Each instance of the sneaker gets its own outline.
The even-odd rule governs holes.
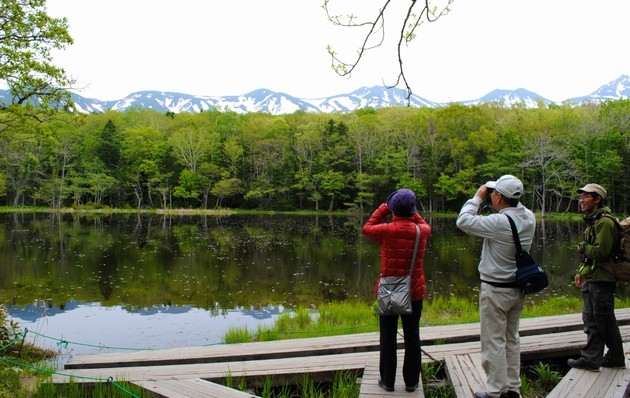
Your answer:
[[[406,386],[406,388],[405,388],[407,392],[414,392],[418,389],[419,385],[419,384],[414,385],[416,386]]]
[[[613,361],[607,358],[604,358],[602,363],[602,367],[613,368],[625,368],[625,360],[615,361]]]
[[[379,379],[378,381],[378,385],[383,389],[386,391],[391,392],[395,391],[394,390],[394,388],[392,385],[391,387],[386,385]]]
[[[592,371],[597,372],[600,370],[599,367],[594,365],[590,363],[585,359],[581,357],[582,358],[576,359],[568,359],[567,363],[570,367],[580,369]]]

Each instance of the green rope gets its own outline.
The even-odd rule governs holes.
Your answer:
[[[122,391],[135,398],[141,398],[130,391],[126,389],[122,386],[115,382],[112,377],[109,377],[107,380],[108,383],[115,386],[116,387]]]
[[[127,394],[135,398],[141,398],[117,383],[116,383],[111,376],[107,379],[92,377],[73,375],[58,372],[42,368],[12,360],[4,357],[0,357],[0,361],[32,370],[50,375],[54,375],[53,374],[66,377],[78,379],[89,380],[99,382],[106,382],[114,386],[122,391]]]
[[[98,345],[78,342],[55,338],[31,330],[30,332],[40,337],[56,341],[56,345],[65,349],[71,344],[102,349],[140,351],[158,350],[155,348],[143,348],[125,347],[109,346],[100,344]],[[318,334],[335,333],[343,331],[347,331],[370,327],[378,324],[376,321],[375,323],[365,324],[333,329],[304,331],[296,330],[289,330],[273,331],[274,333],[286,335],[299,335]],[[467,323],[478,323],[478,321],[462,322],[460,321],[454,322],[441,322],[435,323],[421,322],[421,326],[425,327]],[[262,335],[262,333],[256,333],[242,338],[233,340],[235,342],[239,342],[250,341],[255,339]],[[227,344],[224,342],[217,342],[201,345],[205,347]],[[15,340],[7,345],[7,347],[11,345],[16,343],[20,336],[25,337],[28,330],[23,334],[18,334]],[[528,314],[521,317],[526,319]],[[6,348],[4,346],[0,351]]]
[[[147,350],[156,350],[153,348],[137,348],[119,347],[100,345],[96,345],[65,340],[56,338],[32,331],[30,332],[44,338],[57,341],[56,346],[63,346],[63,348],[67,348],[70,343],[75,345],[91,347],[103,349],[122,350],[132,350],[136,351]]]

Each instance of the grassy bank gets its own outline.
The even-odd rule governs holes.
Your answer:
[[[228,330],[223,339],[223,343],[234,343],[250,341],[268,341],[284,339],[370,332],[378,331],[378,317],[375,305],[371,306],[357,302],[345,302],[321,305],[316,311],[310,308],[302,308],[293,312],[282,314],[272,326],[259,327],[255,332],[243,328],[235,327]],[[421,326],[431,326],[478,322],[479,316],[476,298],[468,298],[454,297],[446,298],[440,297],[430,302],[425,302],[421,319]],[[522,314],[522,318],[558,315],[581,312],[582,303],[580,297],[560,297],[541,299],[536,297],[528,298],[526,306]],[[630,307],[630,298],[616,301],[616,308],[623,308]]]

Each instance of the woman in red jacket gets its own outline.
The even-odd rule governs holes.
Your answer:
[[[365,236],[379,245],[381,249],[381,276],[403,276],[408,274],[416,237],[416,224],[420,229],[420,238],[412,276],[411,296],[413,313],[401,316],[405,346],[403,373],[406,391],[411,392],[415,391],[420,381],[421,353],[419,330],[419,325],[426,286],[423,264],[426,244],[431,231],[430,225],[417,213],[415,193],[408,189],[400,189],[389,196],[387,200],[376,209],[364,226],[362,231]],[[388,391],[394,391],[397,362],[397,343],[398,315],[379,316],[380,334],[380,373],[379,386]],[[394,214],[390,222],[384,222],[390,214]]]

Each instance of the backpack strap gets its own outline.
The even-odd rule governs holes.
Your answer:
[[[416,224],[414,224],[416,229],[416,234],[414,246],[413,253],[411,261],[409,275],[411,276],[413,272],[414,267],[417,254],[417,250],[421,234],[419,226]]]
[[[521,244],[519,235],[514,222],[512,218],[508,215],[506,213],[506,217],[507,217],[510,224],[511,229],[513,238],[516,248],[516,252],[520,255],[524,252],[523,251]]]

